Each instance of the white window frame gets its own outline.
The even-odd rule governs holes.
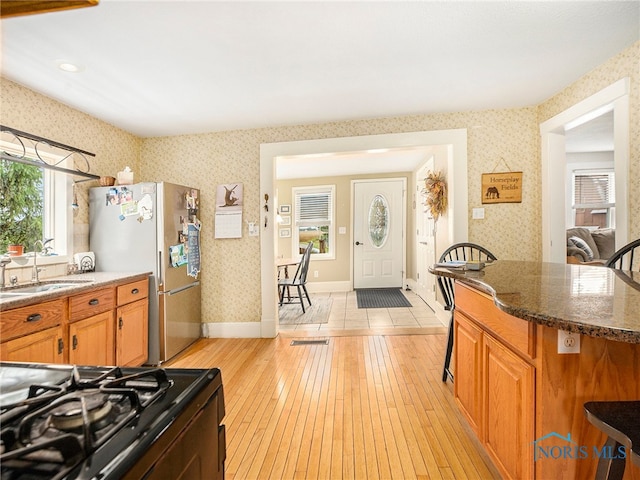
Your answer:
[[[43,171],[44,202],[43,209],[43,237],[55,239],[52,243],[56,256],[38,258],[38,264],[68,263],[73,251],[73,210],[71,206],[73,199],[73,179],[67,174],[42,167]],[[68,167],[69,159],[62,160],[63,157],[38,150],[37,155],[34,149],[26,147],[24,150],[14,144],[4,141],[0,141],[0,150],[16,156],[32,159],[40,157],[48,163],[62,167]],[[32,252],[34,245],[25,245],[25,252]],[[32,260],[28,260],[30,265]]]
[[[292,187],[292,203],[294,224],[292,230],[292,251],[294,257],[300,257],[299,248],[301,244],[299,233],[299,227],[304,226],[328,226],[328,236],[329,252],[325,253],[312,253],[312,260],[334,260],[336,256],[335,215],[335,185],[320,185],[316,186]],[[329,193],[329,218],[324,221],[319,219],[313,220],[303,221],[299,219],[299,206],[298,195],[320,194]]]
[[[615,228],[615,173],[613,169],[574,169],[572,173],[571,205],[572,211],[573,225],[576,225],[575,219],[577,209],[602,209],[606,210],[607,216],[607,228]],[[589,175],[608,176],[608,198],[614,200],[614,202],[581,204],[576,203],[576,177],[581,176],[587,176]]]

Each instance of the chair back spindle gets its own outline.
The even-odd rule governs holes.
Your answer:
[[[449,377],[453,382],[453,374],[450,370],[450,363],[453,347],[453,311],[455,307],[454,284],[453,278],[438,276],[437,281],[443,300],[445,310],[451,311],[451,317],[449,327],[447,347],[442,379],[445,383]],[[452,245],[446,249],[440,257],[439,263],[454,261],[468,261],[489,262],[497,260],[495,256],[485,248],[479,245],[472,243],[465,242]]]

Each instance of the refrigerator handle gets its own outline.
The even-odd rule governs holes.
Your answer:
[[[158,251],[157,266],[156,272],[157,271],[158,290],[162,291],[163,289],[161,287],[163,283],[162,272],[163,274],[162,267],[162,251]]]

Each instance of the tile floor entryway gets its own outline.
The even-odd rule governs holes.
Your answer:
[[[432,330],[438,327],[445,328],[441,321],[437,319],[432,309],[414,292],[404,290],[403,292],[413,307],[399,308],[377,308],[359,309],[357,306],[356,291],[310,294],[312,303],[315,298],[331,296],[332,304],[327,323],[310,323],[299,325],[279,325],[279,331],[284,332],[294,331],[319,332],[335,330],[390,329],[403,329],[411,328]]]

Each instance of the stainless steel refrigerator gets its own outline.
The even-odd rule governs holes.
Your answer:
[[[90,189],[90,229],[89,234],[90,248],[95,254],[96,271],[107,272],[151,272],[149,294],[149,349],[148,364],[157,365],[173,357],[201,336],[201,291],[199,278],[200,264],[200,227],[197,215],[199,190],[184,186],[161,182],[97,188]]]

